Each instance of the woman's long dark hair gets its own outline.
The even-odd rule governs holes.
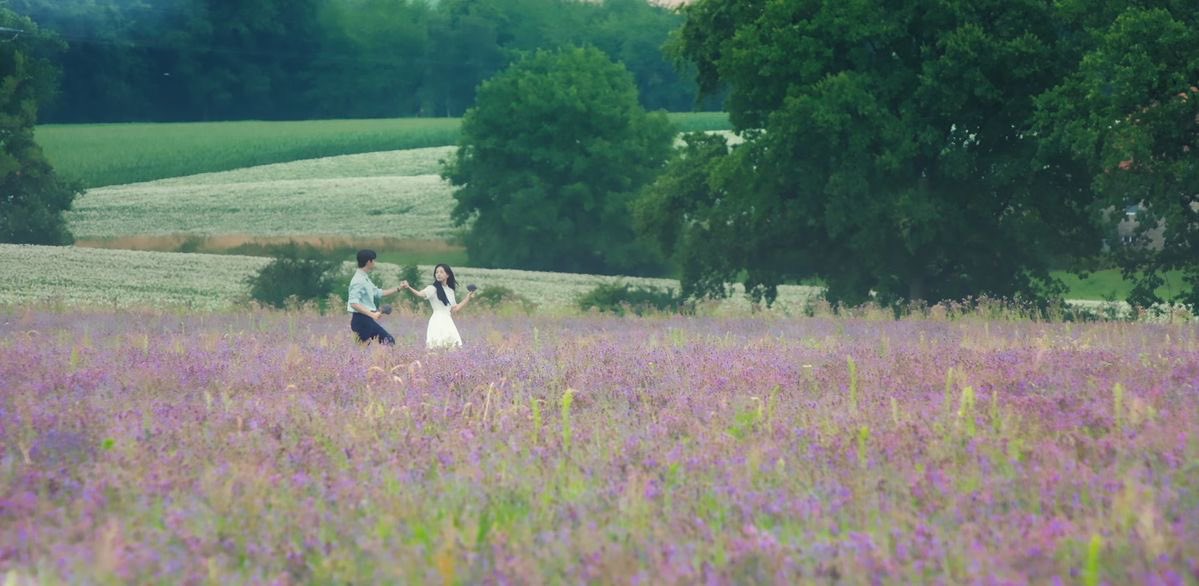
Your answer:
[[[435,266],[434,271],[434,285],[438,299],[448,306],[450,303],[442,285],[435,277],[437,268],[444,268],[447,275],[446,286],[456,291],[456,280],[453,272],[449,265],[443,263]]]

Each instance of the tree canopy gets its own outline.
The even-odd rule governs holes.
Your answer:
[[[1118,2],[1065,4],[1064,16],[1086,41],[1077,65],[1057,86],[1040,97],[1037,132],[1042,138],[1042,151],[1047,157],[1069,156],[1079,163],[1096,193],[1095,214],[1104,224],[1116,257],[1125,273],[1136,285],[1129,300],[1140,307],[1163,301],[1155,294],[1165,271],[1180,270],[1191,287],[1176,297],[1199,308],[1199,50],[1199,5],[1192,2],[1164,1],[1131,6]],[[1110,235],[1128,206],[1137,208],[1138,235],[1132,246],[1119,246]],[[1157,243],[1149,235],[1161,233]]]
[[[724,295],[723,282],[740,279],[755,297],[772,301],[779,283],[809,277],[823,278],[831,301],[858,304],[874,295],[882,301],[958,299],[977,294],[1047,298],[1062,290],[1048,272],[1056,255],[1087,255],[1100,243],[1090,220],[1089,191],[1068,159],[1037,164],[1034,129],[1035,97],[1055,86],[1072,64],[1059,50],[1059,19],[1048,3],[1031,0],[921,0],[897,4],[858,0],[700,0],[684,9],[686,18],[676,50],[696,65],[699,85],[708,92],[727,86],[730,119],[747,141],[726,153],[710,143],[692,143],[692,155],[704,160],[705,176],[672,169],[639,203],[640,224],[661,226],[675,216],[677,238],[667,246],[683,267],[684,292],[694,295]],[[687,152],[675,165],[689,165]],[[725,250],[718,258],[704,251]]]
[[[480,86],[476,105],[464,115],[459,149],[443,174],[456,187],[453,219],[470,227],[465,240],[472,263],[486,266],[596,273],[639,274],[659,267],[647,247],[637,241],[631,226],[629,203],[638,191],[657,175],[670,150],[674,132],[664,114],[646,112],[639,104],[631,73],[596,48],[566,48],[552,51],[541,50],[516,63]]]
[[[54,49],[54,41],[41,35],[33,22],[0,6],[0,26],[22,32],[18,36],[0,44],[0,242],[35,244],[69,244],[74,241],[62,213],[70,208],[80,188],[58,178],[34,139],[34,131],[39,105],[52,93],[55,71],[41,53]]]

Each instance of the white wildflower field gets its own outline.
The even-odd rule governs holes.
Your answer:
[[[419,176],[436,175],[440,172],[441,161],[449,159],[457,149],[452,146],[444,146],[336,156],[248,167],[230,171],[199,174],[165,179],[141,184],[168,185],[181,185],[230,184],[288,180],[402,176]]]
[[[38,306],[184,307],[218,309],[232,306],[237,299],[248,297],[245,279],[270,261],[266,258],[226,255],[182,254],[140,251],[0,244],[0,274],[6,275],[0,282],[0,304]]]
[[[270,261],[262,257],[0,244],[0,273],[8,277],[0,281],[0,305],[43,305],[61,307],[88,306],[133,307],[146,306],[222,310],[247,302],[249,286],[245,281]],[[579,296],[605,282],[678,289],[678,282],[670,279],[633,278],[514,270],[455,267],[456,276],[462,285],[473,283],[482,288],[500,286],[511,289],[535,304],[537,310],[559,311],[573,309]],[[799,312],[810,297],[819,294],[815,287],[783,286],[774,310],[784,312]],[[737,312],[751,309],[738,288],[734,296],[711,307],[714,312]],[[374,274],[388,287],[399,282],[400,266],[381,262]],[[427,282],[431,282],[432,266],[420,266]],[[353,263],[347,261],[345,271],[352,271]]]
[[[315,159],[95,189],[81,196],[67,216],[71,229],[79,240],[104,240],[130,236],[167,235],[212,236],[234,234],[261,237],[283,236],[446,240],[456,233],[449,216],[454,203],[451,187],[436,174],[440,160],[449,156],[454,147],[438,147]]]
[[[318,158],[91,189],[76,200],[73,210],[66,215],[75,238],[93,244],[129,237],[154,236],[214,237],[232,235],[254,238],[296,237],[305,239],[390,238],[404,240],[452,240],[460,230],[449,219],[454,203],[451,186],[439,177],[442,161],[451,157],[457,147],[444,146]],[[733,144],[741,141],[740,137],[728,131],[712,131],[725,136]]]

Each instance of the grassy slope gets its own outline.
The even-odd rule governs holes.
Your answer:
[[[1092,273],[1084,279],[1075,274],[1064,272],[1057,272],[1053,275],[1059,278],[1069,287],[1068,298],[1102,301],[1109,300],[1124,300],[1132,290],[1132,284],[1124,280],[1118,269],[1109,269]],[[1156,291],[1159,296],[1167,300],[1178,294],[1185,286],[1180,271],[1173,271],[1166,274],[1166,283]]]
[[[339,155],[457,144],[461,119],[437,118],[428,119],[332,120],[273,122],[253,121],[203,123],[50,125],[37,127],[37,138],[53,165],[62,175],[80,180],[87,187],[116,185],[283,162]],[[671,113],[670,117],[681,131],[730,129],[726,113]]]

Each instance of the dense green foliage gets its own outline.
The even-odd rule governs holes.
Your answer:
[[[585,311],[594,309],[602,313],[611,313],[622,316],[631,313],[638,316],[653,312],[665,312],[676,313],[694,311],[694,305],[670,288],[664,289],[652,286],[633,286],[627,283],[618,284],[602,284],[580,296],[578,300],[579,308]]]
[[[315,247],[292,242],[275,248],[272,252],[273,260],[248,279],[251,298],[265,305],[281,308],[300,302],[316,301],[323,309],[330,295],[336,291],[342,280],[340,275],[343,264],[341,258]]]
[[[53,90],[54,69],[40,54],[52,48],[38,31],[35,24],[0,6],[0,26],[24,32],[0,43],[0,242],[35,244],[69,244],[74,241],[62,213],[70,209],[79,188],[59,178],[34,139],[34,130],[39,106]]]
[[[721,198],[708,182],[713,165],[728,154],[728,144],[723,136],[689,132],[683,136],[683,144],[664,171],[631,205],[636,231],[658,246],[660,251],[677,265],[681,271],[682,295],[690,297],[723,297],[727,295],[727,267],[733,266],[730,257],[735,249],[729,245],[736,240],[737,223],[719,220]]]
[[[695,84],[675,70],[659,49],[682,20],[678,13],[642,0],[610,0],[602,3],[573,0],[182,0],[12,0],[7,4],[18,13],[29,15],[65,40],[70,47],[57,61],[63,71],[61,96],[47,112],[47,120],[57,122],[190,121],[245,119],[302,119],[460,116],[473,103],[476,87],[525,52],[571,44],[594,46],[627,65],[634,74],[645,107],[689,111],[696,102]]]
[[[594,48],[571,48],[555,51],[539,51],[491,79],[480,88],[477,105],[464,115],[460,148],[443,173],[456,188],[454,221],[471,226],[465,240],[472,262],[480,266],[591,273],[639,274],[660,269],[656,259],[634,236],[628,205],[637,192],[656,176],[669,153],[674,132],[664,114],[647,114],[636,101],[636,88],[627,70]]]
[[[423,285],[424,272],[415,264],[408,263],[401,266],[396,282],[407,281],[411,287],[417,290],[423,289]],[[423,311],[427,301],[416,296],[410,295],[406,292],[403,292],[395,297],[395,302],[399,304],[408,306],[411,309],[417,311]]]
[[[1111,235],[1126,206],[1141,206],[1137,215],[1138,235],[1133,246],[1116,247],[1114,256],[1127,278],[1135,284],[1127,299],[1143,307],[1163,300],[1160,291],[1170,271],[1180,272],[1188,286],[1174,289],[1170,297],[1199,307],[1199,50],[1199,3],[1165,0],[1130,6],[1123,2],[1066,2],[1065,15],[1075,29],[1089,32],[1078,67],[1056,89],[1041,96],[1038,133],[1044,136],[1043,151],[1051,156],[1066,155],[1079,162],[1096,193],[1095,212]],[[1151,234],[1160,232],[1160,244],[1154,246]]]
[[[507,287],[496,285],[490,285],[479,289],[473,298],[473,302],[494,311],[509,307],[518,309],[527,314],[532,312],[535,307],[534,303],[526,297]]]
[[[721,296],[727,280],[741,279],[756,297],[773,298],[776,284],[808,277],[822,278],[832,301],[856,304],[872,296],[885,303],[913,300],[935,301],[977,295],[1050,299],[1060,294],[1063,286],[1048,271],[1063,258],[1082,258],[1098,254],[1102,237],[1092,180],[1099,150],[1066,136],[1059,140],[1071,148],[1043,149],[1044,112],[1053,96],[1109,94],[1114,106],[1086,119],[1086,105],[1056,121],[1100,130],[1150,104],[1146,98],[1174,96],[1195,79],[1193,41],[1194,9],[1169,1],[1151,15],[1166,36],[1131,60],[1158,82],[1157,91],[1068,82],[1098,66],[1099,54],[1128,55],[1103,46],[1114,36],[1133,48],[1139,33],[1124,32],[1123,2],[1096,12],[1081,4],[1031,1],[919,1],[893,5],[866,0],[830,1],[701,0],[689,6],[676,50],[696,65],[702,90],[728,89],[730,119],[748,140],[730,151],[710,139],[691,143],[638,205],[639,223],[681,264],[686,294]],[[1180,148],[1189,138],[1172,136],[1177,170],[1154,174],[1154,181],[1178,182],[1195,176],[1195,160]],[[1150,108],[1177,123],[1187,120],[1178,110],[1197,102],[1173,98],[1176,107]],[[1179,191],[1146,184],[1147,189],[1177,199]]]

